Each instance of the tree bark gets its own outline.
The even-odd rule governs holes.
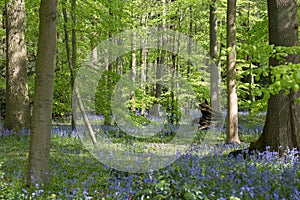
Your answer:
[[[135,84],[137,73],[137,57],[136,52],[137,48],[137,44],[136,39],[137,41],[137,35],[135,31],[133,32],[132,45],[132,50],[131,67],[131,79]],[[131,93],[130,97],[132,101],[131,111],[134,113],[136,112],[136,98],[135,91],[131,91]],[[133,21],[135,18],[135,13],[133,10]]]
[[[6,7],[4,6],[0,6],[1,18],[1,31],[6,32]],[[0,55],[1,60],[4,60],[6,57],[6,40],[7,38],[5,37],[1,39],[1,57]],[[1,64],[0,69],[0,75],[4,77],[5,77],[6,67],[5,65]],[[3,98],[2,96],[1,99]],[[5,103],[5,100],[4,101]]]
[[[160,51],[160,55],[158,58],[158,60],[156,70],[156,75],[155,92],[155,96],[156,100],[153,105],[150,111],[150,115],[156,117],[160,116],[159,115],[160,107],[159,99],[160,100],[162,94],[163,82],[165,67],[165,63],[166,51],[162,50],[159,50]],[[166,17],[167,13],[166,8],[166,0],[161,0],[162,4],[162,22],[161,27],[164,31],[166,28]],[[163,41],[159,41],[158,45],[158,49],[160,48],[160,45],[164,46],[166,42],[166,38],[163,34],[161,40]]]
[[[237,95],[236,72],[236,0],[227,0],[227,46],[228,50],[227,61],[227,99],[228,109],[226,139],[226,143],[231,143],[231,142],[240,144],[238,133],[238,99]]]
[[[292,89],[288,95],[284,91],[280,91],[279,94],[271,95],[268,101],[268,106],[265,124],[262,135],[260,137],[256,142],[251,144],[250,149],[255,149],[260,151],[264,151],[268,145],[271,151],[274,150],[279,150],[281,153],[286,147],[293,148],[293,147],[300,148],[300,105],[295,103],[295,101],[300,95],[300,91],[294,92]],[[297,0],[268,0],[269,33],[269,41],[270,45],[291,47],[292,46],[298,46],[298,25],[297,4]],[[299,63],[299,55],[290,55],[284,60],[288,63]],[[268,63],[272,66],[283,64],[274,58],[270,58]]]
[[[38,183],[47,184],[50,180],[50,169],[49,165],[50,153],[50,139],[51,127],[52,105],[54,81],[54,73],[56,49],[57,23],[57,14],[58,0],[41,0],[39,15],[40,20],[39,25],[39,32],[38,47],[36,67],[35,89],[34,94],[34,102],[30,140],[30,147],[28,163],[27,184]]]
[[[140,56],[139,54],[140,60],[140,71],[141,83],[141,87],[143,91],[143,95],[146,95],[146,90],[147,72],[147,59],[149,51],[149,49],[142,45],[147,43],[148,38],[146,37],[147,38],[142,38],[140,41]],[[140,26],[143,27],[147,27],[148,25],[148,14],[144,14],[141,18]],[[141,110],[141,115],[145,115],[146,113],[146,105],[142,105]]]
[[[18,0],[14,1],[10,0],[6,4],[6,32],[7,36],[6,43],[7,44],[6,51],[7,66],[6,67],[6,114],[4,124],[4,129],[19,131],[25,128],[29,128],[30,120],[29,98],[28,94],[27,75],[27,59],[25,37],[25,21],[26,17],[25,10],[25,4],[24,0]]]
[[[216,0],[212,0],[212,4],[210,6],[210,56],[212,60],[210,66],[210,100],[211,108],[213,112],[212,118],[212,122],[211,124],[216,126],[218,128],[222,128],[219,126],[223,125],[223,120],[220,103],[220,89],[219,91],[220,76],[218,67],[217,50],[218,50],[217,45],[217,13]]]
[[[70,69],[71,75],[71,88],[73,92],[75,91],[74,87],[76,75],[75,72],[77,59],[76,54],[77,54],[76,35],[76,31],[75,27],[76,23],[76,17],[75,13],[76,5],[76,0],[72,0],[71,5],[72,28],[71,33],[71,49],[69,42],[70,44],[68,25],[68,17],[65,2],[63,2],[63,6],[62,10],[63,14],[64,24],[65,44],[66,48],[67,61]],[[76,98],[78,97],[72,95],[71,104],[72,108],[71,123],[72,130],[76,130]]]
[[[73,69],[73,75],[75,75],[71,77],[72,91],[74,91],[75,82],[76,74],[75,69],[76,71],[77,63],[77,42],[76,23],[77,23],[76,16],[76,0],[72,0],[71,3],[71,9],[72,27],[72,36],[71,40],[72,46],[72,54],[71,61]],[[76,97],[72,97],[72,115],[71,122],[72,130],[75,130],[76,128]]]

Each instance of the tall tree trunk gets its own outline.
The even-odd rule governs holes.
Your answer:
[[[218,51],[217,44],[217,13],[216,0],[212,0],[212,4],[210,6],[210,56],[212,60],[212,62],[210,65],[210,93],[211,91],[210,98],[210,102],[213,113],[212,116],[212,124],[217,126],[217,128],[221,126],[220,122],[223,122],[220,103],[220,99],[219,97],[220,93],[219,90],[220,76],[218,68],[217,49]]]
[[[137,71],[137,57],[136,53],[137,47],[137,35],[135,31],[133,32],[132,45],[132,51],[131,68],[131,79],[134,83],[136,81]],[[131,93],[130,97],[132,101],[132,104],[131,111],[135,113],[136,111],[136,101],[135,103],[136,98],[135,91],[131,91]],[[133,19],[135,19],[135,14],[133,11]]]
[[[6,9],[4,5],[4,7],[0,6],[1,18],[1,31],[6,32]],[[1,40],[1,60],[4,60],[6,57],[6,37],[3,37]],[[1,63],[0,74],[5,77],[6,66]],[[4,99],[4,103],[5,101],[5,96],[3,97],[1,95],[1,102],[2,104],[2,99]],[[1,109],[2,111],[2,108]]]
[[[250,69],[250,73],[247,78],[249,83],[249,98],[251,102],[251,103],[255,102],[254,87],[255,81],[253,73],[252,59],[252,55],[251,54],[247,56],[249,58],[246,60],[250,60],[249,69]],[[247,16],[248,14],[247,19],[247,31],[248,33],[251,29],[250,20],[251,15],[250,13],[251,7],[251,3],[249,0],[247,8],[248,9]]]
[[[193,12],[192,5],[190,5],[189,8],[189,26],[188,24],[189,30],[189,35],[193,35]],[[192,37],[189,37],[188,40],[188,45],[187,52],[189,56],[191,54],[192,38]],[[186,67],[187,78],[189,78],[190,77],[191,69],[190,70],[191,66],[191,64],[188,60],[187,63],[187,69]]]
[[[49,182],[50,172],[49,162],[50,156],[50,137],[51,127],[52,105],[54,81],[54,71],[56,50],[57,22],[57,12],[58,0],[41,0],[39,15],[40,20],[39,25],[39,32],[38,47],[36,67],[35,89],[34,94],[34,102],[30,140],[30,147],[28,163],[27,182],[28,185],[36,182],[45,184]]]
[[[142,38],[140,41],[140,56],[139,54],[140,60],[140,71],[141,83],[141,87],[143,91],[143,95],[146,95],[146,90],[147,72],[147,59],[149,51],[149,49],[142,45],[147,43],[148,38],[146,37],[147,38]],[[148,13],[141,17],[140,27],[147,27],[148,25]],[[146,113],[146,106],[144,103],[141,108],[141,115],[145,115]]]
[[[77,42],[76,25],[77,21],[76,20],[76,0],[72,0],[71,3],[71,9],[72,27],[72,36],[71,40],[72,46],[72,52],[71,61],[73,69],[73,75],[75,75],[71,77],[72,91],[74,91],[76,72],[75,70],[77,66]],[[72,130],[75,130],[76,128],[76,97],[73,97],[72,100],[72,115],[71,122]]]
[[[81,113],[83,117],[84,122],[87,127],[93,143],[96,145],[97,141],[92,128],[88,120],[87,115],[85,110],[79,93],[76,85],[75,84],[75,77],[76,79],[75,69],[74,65],[76,65],[76,55],[74,57],[74,54],[76,54],[76,41],[75,42],[75,48],[74,46],[74,42],[73,40],[76,39],[76,31],[75,34],[75,38],[73,34],[73,26],[72,31],[72,57],[69,42],[69,33],[67,27],[68,19],[65,4],[64,4],[62,9],[64,21],[64,25],[65,39],[66,49],[67,59],[71,75],[71,78],[72,90],[74,94],[72,97],[72,120],[71,124],[72,126],[72,130],[76,130],[76,104],[78,101],[79,108]],[[97,59],[97,50],[96,48],[92,50],[91,58],[92,58],[91,62],[93,63],[95,58],[96,61]]]
[[[159,100],[161,97],[163,85],[163,81],[162,80],[164,76],[165,64],[166,51],[162,50],[160,50],[160,55],[158,58],[157,66],[156,71],[156,76],[155,91],[155,95],[156,101],[155,101],[153,106],[151,109],[152,113],[151,111],[150,115],[157,117],[159,116],[159,109],[160,107]],[[163,30],[167,29],[166,28],[166,0],[161,0],[162,2],[162,25],[161,25]],[[166,43],[166,37],[163,35],[161,39],[163,40],[160,42],[159,42],[158,46],[162,45],[162,48]]]
[[[74,91],[74,87],[76,74],[75,75],[76,61],[76,55],[77,51],[76,46],[76,32],[75,28],[76,20],[75,12],[76,4],[76,0],[72,0],[71,6],[72,26],[72,32],[71,30],[72,35],[71,42],[72,48],[70,48],[70,44],[68,25],[68,17],[65,2],[63,2],[63,6],[62,10],[63,14],[64,24],[65,41],[66,49],[67,61],[70,69],[71,75],[71,87],[72,91]],[[71,103],[72,108],[71,123],[72,130],[76,130],[76,95],[72,96]]]
[[[6,71],[6,113],[4,125],[3,129],[14,130],[18,131],[25,128],[29,128],[30,117],[29,108],[29,101],[27,79],[27,71],[26,67],[27,63],[27,59],[25,37],[25,20],[26,16],[25,11],[25,2],[22,0],[14,0],[16,1],[9,0],[6,4],[6,32],[7,36],[6,43],[7,44],[6,51],[7,62]]]
[[[296,147],[300,150],[300,104],[296,104],[295,100],[300,97],[300,91],[295,92],[291,90],[289,95],[282,91],[275,95],[271,95],[269,99],[266,120],[262,135],[255,143],[251,144],[250,149],[256,149],[260,151],[264,151],[268,145],[271,150],[279,150],[280,152],[287,147],[291,148]],[[292,46],[298,46],[298,25],[297,4],[297,0],[268,0],[269,33],[269,41],[270,45],[291,47]],[[299,63],[299,55],[290,55],[286,58],[286,62],[291,63]],[[274,58],[270,58],[269,63],[272,67],[283,63]],[[278,149],[281,145],[282,149]]]
[[[113,88],[112,83],[113,85],[112,77],[113,75],[114,63],[112,63],[112,58],[111,60],[112,55],[110,53],[107,59],[108,59],[106,64],[107,64],[106,68],[107,72],[106,79],[106,98],[107,100],[111,99],[111,96]],[[112,118],[111,105],[110,101],[108,101],[104,111],[104,124],[110,126],[112,123]],[[113,6],[113,4],[111,0],[109,0],[109,8],[108,13],[111,18],[115,17],[114,16],[113,9],[112,11],[111,6]],[[112,35],[115,30],[111,31],[110,29],[108,32],[108,38],[110,42],[114,43],[116,41],[113,41]]]
[[[140,51],[140,58],[141,66],[140,70],[141,82],[141,87],[143,91],[143,95],[146,95],[146,89],[147,73],[147,59],[149,50],[145,47],[143,47]],[[142,105],[141,111],[141,115],[145,115],[146,113],[146,109],[145,105]],[[144,41],[147,42],[147,38],[143,38]]]
[[[236,72],[236,0],[227,0],[227,47],[229,51],[227,57],[227,101],[228,107],[227,121],[226,142],[229,143],[240,143],[238,135],[238,100],[237,95]]]

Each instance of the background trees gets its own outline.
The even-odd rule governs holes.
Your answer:
[[[77,40],[78,52],[76,54],[79,68],[84,58],[100,40],[105,38],[116,31],[122,31],[133,26],[140,26],[146,24],[154,27],[162,24],[163,18],[166,20],[167,26],[190,35],[199,42],[199,45],[208,49],[209,43],[209,28],[207,23],[209,19],[207,11],[211,2],[206,2],[196,3],[192,1],[184,0],[186,1],[178,1],[166,2],[166,16],[163,17],[163,8],[161,2],[154,1],[144,2],[138,1],[116,4],[99,1],[82,3],[81,1],[77,2],[77,9],[74,13],[78,19],[75,27],[71,19],[67,22],[68,31],[77,30]],[[266,24],[266,4],[254,2],[246,3],[242,1],[237,3],[237,18],[239,21],[237,28],[238,32],[237,37],[238,44],[237,49],[238,52],[237,57],[238,61],[237,68],[238,81],[239,86],[238,95],[241,97],[239,103],[241,108],[245,108],[249,107],[247,96],[249,91],[248,81],[244,78],[248,72],[247,67],[252,61],[256,63],[265,63],[266,54],[264,50],[267,43],[266,32],[263,28]],[[66,54],[64,32],[64,24],[63,20],[59,20],[58,27],[58,38],[59,42],[56,66],[56,76],[55,81],[56,85],[54,95],[54,117],[62,117],[71,112],[71,87],[69,82],[65,80],[70,78],[70,74]],[[28,45],[28,61],[27,72],[29,76],[29,89],[31,98],[33,91],[33,75],[35,68],[37,35],[38,35],[36,28],[38,23],[38,5],[36,2],[28,1],[28,8],[26,12],[28,20],[26,32],[26,41]],[[222,78],[224,78],[224,74],[226,58],[226,36],[226,17],[223,12],[228,8],[225,0],[216,2],[218,9],[216,13],[218,17],[217,21],[219,28],[217,35],[217,39],[220,46],[220,61],[222,68]],[[62,8],[66,9],[67,15],[71,18],[73,12],[71,9],[71,2],[61,0],[59,12],[60,19],[62,19]],[[132,59],[125,56],[121,63],[124,66],[130,67],[125,61]],[[253,51],[252,60],[244,59],[247,54],[252,54]],[[137,54],[137,64],[141,64],[140,54]],[[200,86],[194,81],[195,85],[195,89],[199,91]],[[260,97],[253,103],[254,106],[259,103]],[[258,39],[260,40],[259,44],[254,42]],[[180,71],[184,72],[184,67],[181,67]],[[153,59],[148,56],[148,61]],[[108,14],[110,10],[113,15]],[[259,108],[257,105],[252,107]],[[4,66],[5,62],[0,66]],[[190,68],[187,64],[186,68]]]

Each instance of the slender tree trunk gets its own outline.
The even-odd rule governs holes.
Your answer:
[[[27,59],[25,37],[25,20],[26,16],[25,11],[25,2],[22,0],[14,0],[16,1],[9,0],[6,4],[6,31],[7,35],[6,44],[7,44],[6,51],[6,59],[7,63],[6,70],[6,113],[4,125],[3,129],[14,130],[18,131],[25,128],[29,128],[30,120],[29,105],[29,101],[27,79]]]
[[[107,69],[106,84],[106,92],[107,106],[105,107],[104,114],[104,124],[110,126],[112,123],[112,119],[111,104],[109,100],[111,97],[113,88],[112,86],[113,82],[112,79],[114,67],[114,65],[112,62],[112,58],[111,60],[112,55],[109,55],[109,56],[106,68]],[[108,37],[110,42],[114,43],[116,41],[112,41],[113,39],[111,38],[114,30],[113,31],[109,30],[108,33]],[[108,11],[108,13],[110,17],[114,17],[114,14],[111,8],[111,4]],[[112,1],[110,0],[109,3],[112,4]]]
[[[160,107],[159,100],[161,97],[163,85],[163,81],[162,80],[164,76],[165,64],[166,51],[162,50],[160,50],[160,56],[158,57],[158,61],[156,71],[156,75],[155,92],[155,96],[156,100],[151,110],[152,112],[153,113],[149,113],[153,116],[159,116],[159,109]],[[166,28],[166,0],[162,0],[162,18],[163,16],[162,23],[162,29],[165,30]],[[162,39],[161,43],[157,44],[164,46],[166,43],[166,39],[164,35],[163,35],[161,39]]]
[[[73,69],[74,76],[71,77],[72,91],[74,91],[75,81],[76,76],[77,58],[77,43],[76,24],[76,0],[72,0],[71,3],[71,9],[72,27],[72,36],[71,40],[72,46],[72,52],[71,61]],[[72,115],[71,122],[72,130],[75,130],[76,128],[76,97],[73,96],[72,99]]]
[[[64,23],[64,33],[65,39],[64,37],[65,42],[66,52],[66,59],[68,63],[71,74],[71,82],[72,92],[73,90],[73,85],[74,83],[73,76],[75,76],[75,75],[71,73],[74,72],[73,61],[72,63],[71,56],[70,41],[69,37],[68,20],[68,16],[66,8],[66,5],[64,1],[62,6],[63,6],[62,10]],[[73,108],[73,103],[72,105],[72,110]],[[73,101],[73,96],[72,99]],[[72,119],[73,121],[73,116]]]
[[[66,47],[67,59],[71,74],[72,88],[73,93],[74,91],[74,95],[72,97],[72,130],[76,129],[75,119],[76,121],[76,102],[78,102],[81,114],[82,114],[84,122],[88,129],[91,139],[94,144],[98,143],[97,142],[96,138],[90,123],[89,123],[87,115],[85,110],[79,93],[77,88],[75,84],[75,77],[76,79],[74,64],[76,64],[76,55],[74,60],[74,55],[71,56],[71,52],[69,42],[69,33],[67,27],[68,19],[65,5],[62,6],[64,6],[62,10],[63,12],[64,23],[65,41]],[[97,48],[93,49],[91,57],[92,57],[92,63],[96,61],[97,59]],[[74,41],[73,43],[74,36],[72,33],[72,54],[76,53],[76,41],[75,44],[75,48],[74,45]],[[75,34],[75,39],[76,37],[76,32]]]
[[[296,147],[300,150],[300,106],[298,102],[296,105],[296,99],[300,97],[300,91],[294,92],[292,89],[288,95],[284,91],[280,91],[279,94],[273,95],[270,96],[268,103],[267,115],[263,132],[259,140],[251,144],[250,149],[256,149],[260,151],[264,151],[268,145],[271,150],[279,150],[281,153],[287,147],[291,148]],[[292,46],[298,46],[298,25],[297,4],[297,0],[268,0],[269,33],[269,41],[270,45],[291,47]],[[285,61],[289,63],[299,63],[299,55],[289,55]],[[270,58],[269,63],[272,67],[283,63],[274,58]]]
[[[141,56],[141,67],[140,71],[141,77],[141,85],[143,92],[144,95],[146,95],[146,89],[147,73],[147,61],[148,51],[149,51],[148,49],[144,47],[145,48],[141,49],[141,50],[140,54],[141,52],[140,58]],[[146,111],[146,108],[144,104],[141,109],[141,115],[145,115]],[[147,40],[147,38],[142,39],[145,40]]]
[[[70,43],[68,25],[68,17],[65,2],[63,2],[63,8],[62,8],[64,23],[64,29],[65,41],[66,49],[67,61],[70,69],[71,75],[71,88],[73,92],[74,90],[75,79],[76,75],[75,73],[76,63],[76,55],[77,51],[76,46],[76,32],[75,28],[76,18],[75,13],[76,4],[76,0],[72,0],[71,10],[72,18],[72,28],[71,35],[72,33],[71,44],[71,49],[70,47]],[[72,108],[71,123],[72,130],[76,130],[76,96],[72,96],[71,103]]]
[[[105,93],[104,93],[106,100],[110,99],[109,96],[110,96],[109,91],[110,93],[110,77],[111,67],[112,64],[110,63],[111,61],[110,56],[112,55],[108,55],[105,59],[105,70],[106,74],[105,75],[105,85],[104,83],[105,90],[104,88]],[[110,125],[111,123],[110,109],[109,102],[106,102],[103,107],[103,104],[102,107],[102,113],[104,117],[104,124],[106,125]],[[93,61],[95,58],[95,56],[99,56],[97,54],[97,50],[98,49],[94,48],[91,55]],[[111,40],[110,36],[110,32],[108,35],[109,40]]]
[[[50,154],[50,143],[51,123],[53,94],[54,80],[54,73],[56,49],[57,23],[57,14],[58,0],[41,0],[39,15],[40,20],[39,31],[38,47],[36,67],[35,87],[34,96],[34,103],[32,121],[30,139],[30,147],[28,163],[27,182],[28,185],[35,183],[40,183],[47,184],[50,179],[50,168],[49,164]]]
[[[117,58],[116,65],[116,71],[115,73],[120,75],[121,77],[123,73],[123,60],[122,56],[120,56]],[[122,40],[121,38],[117,38],[116,41],[119,46],[123,45],[122,44]]]
[[[227,93],[228,108],[227,121],[226,142],[229,143],[240,143],[238,135],[238,99],[237,95],[236,72],[236,0],[227,0],[227,47],[229,51],[227,58]]]
[[[2,32],[6,32],[6,9],[4,5],[4,7],[0,6],[0,11],[2,16],[1,17],[1,29],[4,31]],[[6,57],[6,37],[5,37],[1,39],[1,59],[3,59],[3,61]],[[0,71],[1,75],[1,76],[5,76],[6,67],[5,65],[1,65]],[[1,97],[1,99],[3,98],[5,99],[5,97]],[[5,100],[3,101],[5,102]]]
[[[143,91],[143,94],[146,95],[146,90],[147,72],[147,59],[149,51],[150,50],[145,47],[146,46],[142,46],[142,45],[147,43],[147,39],[149,38],[144,38],[140,40],[140,64],[141,68],[140,69],[141,83],[141,87]],[[140,27],[147,27],[147,25],[148,19],[146,14],[145,16],[141,17]],[[146,109],[145,105],[142,105],[141,111],[141,115],[145,115],[146,111]]]
[[[190,6],[189,9],[189,34],[192,35],[193,35],[193,22],[192,17],[193,19],[193,13],[192,6]],[[191,53],[192,39],[190,36],[188,39],[188,50],[187,48],[188,52],[186,52],[190,55]],[[187,78],[189,78],[190,77],[191,69],[190,70],[191,66],[191,64],[188,60],[187,62],[187,68],[186,70],[187,74]]]
[[[248,59],[246,60],[250,60],[249,69],[250,69],[250,73],[247,78],[248,78],[249,86],[249,98],[251,102],[251,103],[255,102],[254,87],[255,81],[253,73],[252,59],[252,55],[247,55]],[[247,18],[247,31],[250,31],[251,27],[250,22],[251,12],[250,14],[251,6],[250,0],[247,7],[248,10],[247,15],[248,15]]]
[[[137,47],[137,41],[136,43],[137,37],[136,32],[133,33],[132,44],[132,51],[131,68],[131,79],[134,83],[136,81],[137,71],[137,57],[136,53]],[[135,113],[136,109],[135,103],[136,97],[135,92],[133,91],[131,91],[131,95],[132,104],[131,111]],[[133,19],[135,19],[135,14],[133,14]]]

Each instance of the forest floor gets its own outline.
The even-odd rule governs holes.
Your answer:
[[[213,148],[205,149],[201,142],[208,135],[198,134],[187,151],[165,167],[144,173],[134,173],[118,171],[103,163],[99,161],[86,145],[84,145],[81,139],[73,135],[69,126],[53,126],[51,141],[51,184],[44,186],[36,184],[28,188],[25,184],[25,178],[29,145],[28,133],[18,137],[13,133],[3,136],[0,140],[0,199],[123,199],[182,199],[186,200],[211,199],[300,199],[300,162],[294,150],[287,151],[285,157],[279,158],[276,152],[267,151],[249,157],[245,159],[241,156],[234,157],[227,155],[230,151],[247,147],[250,142],[258,138],[262,130],[263,116],[252,118],[245,114],[240,116],[240,137],[243,142],[241,146],[223,144],[225,133],[220,132],[215,139]],[[122,134],[116,136],[114,132],[110,133],[116,144],[122,138]],[[138,147],[133,152],[140,153],[145,153],[145,149]],[[147,141],[139,141],[137,147],[141,144],[147,144]],[[106,148],[101,148],[104,157]]]

